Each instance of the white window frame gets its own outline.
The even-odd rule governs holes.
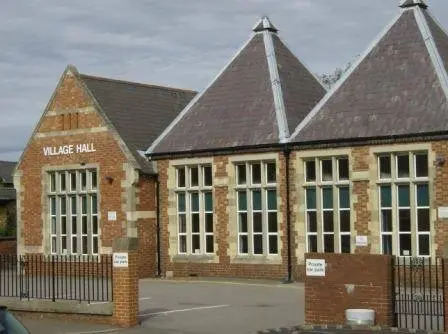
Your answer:
[[[328,236],[333,236],[333,247],[334,251],[332,252],[336,252],[335,242],[336,240],[335,235],[336,237],[336,222],[335,218],[334,201],[334,191],[333,187],[326,186],[319,188],[320,201],[321,199],[322,207],[321,211],[322,231],[322,244],[321,246],[324,253],[325,251],[325,237]],[[331,215],[333,219],[333,231],[327,232],[329,231],[325,231],[324,217],[326,212],[331,212]],[[324,190],[326,189],[330,189],[332,193],[332,207],[330,208],[324,208],[323,204],[324,202]]]
[[[270,191],[273,191],[273,189],[267,189],[265,192],[266,199],[265,197],[266,207],[265,218],[266,224],[267,240],[266,238],[267,246],[267,251],[269,255],[278,255],[279,249],[279,236],[278,229],[279,231],[278,210],[278,204],[276,200],[277,207],[274,209],[269,209],[268,200],[268,195]],[[276,217],[277,227],[277,231],[275,232],[270,232],[269,229],[269,213],[274,214],[275,212]],[[276,239],[277,251],[271,253],[270,250],[271,242],[271,238],[275,238]],[[276,196],[278,196],[278,193],[275,189],[276,193]]]
[[[319,232],[318,223],[319,225],[317,215],[318,215],[317,206],[317,190],[315,187],[315,198],[316,208],[312,209],[311,210],[308,206],[308,202],[307,189],[309,188],[305,188],[304,192],[305,204],[305,217],[306,227],[305,225],[306,233],[306,246],[307,252],[310,252],[310,248],[309,237],[312,236],[316,238],[316,248],[317,246],[316,252],[319,248],[318,243],[319,245],[318,234]],[[309,229],[309,213],[313,211],[316,217],[316,232],[310,232]],[[313,187],[309,187],[310,189]]]
[[[204,192],[199,195],[202,197],[203,209],[203,214],[204,228],[203,239],[204,249],[206,254],[212,254],[215,252],[208,252],[207,249],[207,245],[210,238],[211,238],[211,242],[213,246],[213,251],[214,249],[214,231],[215,231],[213,215],[213,192],[211,191],[209,192]],[[206,195],[207,193],[211,193],[212,201],[212,208],[211,210],[207,210],[206,205]],[[212,220],[212,231],[207,231],[207,216],[211,214]],[[203,184],[205,185],[205,181],[203,181],[204,183]]]
[[[313,237],[317,238],[317,252],[323,252],[325,247],[325,235],[333,235],[334,249],[334,253],[341,253],[342,249],[342,236],[352,235],[352,221],[350,216],[350,232],[341,232],[340,216],[340,212],[345,211],[351,212],[352,208],[351,197],[350,172],[350,157],[347,155],[337,155],[333,156],[311,157],[304,157],[302,161],[304,170],[304,183],[305,213],[306,247],[307,252],[311,251],[309,239]],[[340,188],[348,188],[350,199],[350,208],[340,208]],[[324,188],[331,188],[333,204],[332,208],[323,208],[323,198]],[[306,192],[306,190],[314,188],[316,193],[316,208],[311,210],[308,206]],[[333,218],[333,232],[327,232],[324,229],[324,212],[332,212]],[[323,173],[323,161],[329,161],[332,163],[332,180],[324,180]],[[316,212],[317,228],[317,232],[309,232],[309,212]],[[348,179],[340,179],[340,160],[347,159],[348,173]],[[308,174],[307,163],[314,163],[315,173],[315,181],[308,180],[307,172]],[[350,254],[355,249],[350,238]]]
[[[377,160],[378,176],[377,185],[379,202],[380,243],[380,251],[383,255],[384,251],[383,235],[392,235],[392,254],[401,257],[410,257],[414,256],[423,257],[430,257],[432,252],[431,238],[429,236],[429,255],[421,255],[419,247],[419,235],[427,235],[431,236],[432,223],[431,218],[431,212],[429,219],[430,231],[418,232],[418,209],[430,209],[430,206],[419,207],[417,201],[417,186],[423,184],[428,186],[428,200],[430,204],[431,196],[429,192],[430,186],[429,175],[423,177],[417,177],[416,156],[423,155],[427,155],[428,171],[429,174],[429,155],[427,151],[417,150],[419,151],[409,151],[387,152],[377,154]],[[410,209],[411,232],[404,232],[400,231],[399,220],[399,209]],[[398,196],[398,186],[403,185],[409,186],[410,202],[410,207],[400,207]],[[408,155],[409,165],[409,177],[398,177],[398,156]],[[411,252],[408,256],[401,254],[400,234],[411,234]],[[390,208],[382,207],[380,186],[390,186],[392,202]],[[391,163],[391,177],[387,179],[381,177],[381,172],[380,157],[388,156]],[[383,223],[382,210],[392,209],[392,232],[383,232]]]
[[[202,255],[214,255],[216,251],[214,244],[215,239],[214,236],[215,227],[214,220],[214,204],[213,181],[213,166],[209,164],[192,164],[175,166],[176,182],[176,186],[175,191],[176,195],[177,229],[178,234],[177,238],[178,250],[179,255],[197,256]],[[213,232],[206,232],[206,214],[213,214]],[[211,193],[212,197],[212,211],[205,211],[205,193]],[[199,232],[193,232],[192,227],[192,214],[199,214]],[[211,168],[212,176],[212,185],[205,185],[205,168]],[[199,203],[198,211],[192,211],[192,197],[194,193],[198,193]],[[191,170],[198,167],[198,185],[192,186],[192,177]],[[179,211],[179,196],[182,192],[185,196],[185,211]],[[199,236],[200,247],[198,252],[193,251],[193,236]],[[185,214],[186,224],[186,232],[180,232],[180,216]],[[179,171],[184,169],[185,177],[185,185],[179,188]],[[210,238],[212,235],[213,252],[207,252],[207,243]],[[181,252],[181,239],[186,238],[186,252]]]
[[[202,254],[206,252],[202,249],[206,246],[203,247],[201,241],[204,237],[205,227],[205,221],[201,225],[201,209],[203,206],[201,200],[202,194],[196,191],[192,191],[187,193],[189,198],[188,202],[190,206],[189,205],[189,210],[188,215],[190,219],[191,224],[191,228],[190,232],[191,236],[190,249],[190,253],[196,255]],[[193,216],[197,216],[199,221],[198,222],[198,231],[193,231]],[[198,205],[197,210],[193,210],[193,196],[197,196]],[[199,241],[199,248],[195,249],[193,247],[193,240],[196,236]],[[198,180],[198,185],[199,187],[199,178]],[[194,187],[195,190],[197,187]],[[198,173],[199,175],[199,170]]]
[[[49,213],[50,237],[49,247],[51,254],[58,255],[98,255],[99,251],[99,227],[100,223],[99,219],[98,182],[98,171],[93,168],[80,169],[54,170],[47,172],[47,178],[48,182],[47,191]],[[96,234],[92,234],[92,217],[96,217],[97,221],[97,229]],[[96,213],[92,215],[92,205],[91,201],[92,197],[96,197]],[[87,201],[86,212],[83,211],[81,198],[85,196]],[[56,215],[52,215],[52,200],[54,197],[56,204]],[[86,185],[85,190],[81,184],[83,173],[86,173],[85,179]],[[83,216],[87,221],[87,230],[83,232]],[[52,220],[56,217],[56,234],[52,228]],[[87,250],[83,253],[83,238],[87,240]],[[61,205],[64,200],[66,204],[66,211],[63,215]],[[76,182],[74,188],[71,179],[74,174]],[[65,217],[65,233],[63,233],[62,225]],[[61,180],[65,180],[65,190],[62,186]],[[75,220],[76,233],[74,232],[73,223]],[[66,241],[65,248],[63,242],[64,237]],[[53,180],[56,182],[53,189]],[[94,179],[96,186],[92,185]]]
[[[349,197],[350,198],[350,186],[344,187],[341,186],[337,188],[338,213],[339,225],[339,253],[342,253],[342,241],[344,236],[349,236],[347,237],[351,238],[351,210],[350,205],[351,207],[351,202],[349,199],[349,206],[350,207],[346,208],[341,207],[341,189],[346,188],[348,189]],[[349,219],[350,223],[350,226],[349,231],[342,231],[341,216],[342,211],[343,212],[348,212]],[[352,245],[350,240],[350,253],[352,250]]]
[[[237,240],[238,256],[252,256],[257,257],[268,256],[276,256],[280,255],[280,246],[278,212],[278,202],[276,199],[276,209],[268,209],[268,191],[275,191],[277,200],[279,195],[277,187],[278,179],[278,163],[274,160],[267,159],[265,160],[259,160],[235,162],[234,164],[236,179],[235,184],[235,188],[237,203]],[[269,213],[276,213],[277,224],[277,228],[276,232],[269,232]],[[259,190],[261,197],[261,209],[255,210],[253,203],[253,193]],[[254,214],[260,214],[262,222],[262,232],[255,232],[254,227]],[[268,182],[268,165],[275,164],[275,182]],[[254,183],[253,165],[260,165],[260,183]],[[241,232],[241,226],[240,214],[245,212],[247,219],[247,232]],[[255,253],[255,236],[261,236],[262,240],[262,249],[261,253]],[[246,193],[246,210],[242,210],[239,206],[239,195],[244,192]],[[244,184],[239,184],[239,174],[240,166],[245,166],[246,178]],[[271,252],[270,247],[270,239],[276,237],[277,248],[277,252]],[[247,238],[247,254],[241,251],[241,238]]]
[[[397,237],[398,235],[397,242],[398,248],[400,251],[401,247],[401,236],[407,235],[410,236],[411,240],[411,247],[414,248],[413,246],[412,237],[412,215],[411,210],[412,212],[411,204],[412,198],[411,189],[411,185],[406,183],[407,184],[397,184],[396,187],[396,198],[397,208],[396,212],[397,232]],[[400,227],[400,212],[401,210],[405,210],[409,212],[410,220],[410,231],[402,231]],[[409,190],[409,205],[407,206],[400,206],[399,199],[399,190],[398,192],[399,187],[403,187],[403,186],[408,188]],[[409,255],[404,254],[404,256],[412,256],[412,249]]]
[[[417,253],[421,257],[425,257],[425,256],[429,257],[431,254],[431,222],[430,207],[429,205],[425,206],[419,206],[418,203],[418,194],[417,190],[419,185],[426,185],[428,188],[428,195],[429,193],[429,184],[425,183],[420,183],[418,182],[414,184],[415,194],[415,206],[416,228],[416,243]],[[418,211],[420,210],[428,210],[429,222],[429,231],[419,231],[418,226],[419,222]],[[420,236],[424,236],[422,235],[426,235],[428,236],[429,244],[429,255],[420,255]]]
[[[179,208],[179,198],[180,193],[177,193],[176,196],[177,226],[178,236],[178,254],[188,254],[188,245],[187,241],[188,237],[187,228],[187,194],[184,192],[181,194],[184,195],[184,209],[182,212]],[[181,221],[180,217],[182,216],[184,217],[185,225],[185,231],[181,232]],[[185,251],[182,251],[181,247],[182,241],[180,240],[185,240]]]
[[[383,254],[384,245],[383,236],[390,236],[392,239],[392,253],[393,251],[394,237],[393,218],[394,214],[393,205],[393,186],[387,183],[383,183],[385,184],[381,184],[378,188],[378,195],[380,210],[379,209],[380,218],[379,216],[380,228],[380,237],[381,251]],[[390,186],[391,188],[391,195],[390,193],[391,201],[391,206],[382,206],[382,202],[381,187],[385,187],[386,186]],[[383,228],[384,227],[383,220],[383,210],[386,211],[390,211],[390,215],[392,222],[391,221],[392,227],[392,231],[384,231]]]
[[[51,239],[50,244],[51,253],[56,255],[57,251],[58,237],[57,233],[57,229],[58,221],[57,223],[58,212],[57,205],[58,199],[57,201],[57,196],[51,196],[49,199],[50,224],[50,235]]]
[[[249,223],[248,204],[248,200],[247,191],[243,190],[241,190],[236,192],[237,208],[237,222],[238,228],[237,226],[238,235],[237,239],[238,253],[240,255],[248,255],[250,247],[249,246]],[[244,193],[246,197],[246,209],[242,210],[239,205],[240,201],[239,197]],[[246,231],[242,233],[241,222],[241,214],[245,214],[246,216]],[[247,244],[247,252],[242,252],[241,249],[241,239],[245,239]]]

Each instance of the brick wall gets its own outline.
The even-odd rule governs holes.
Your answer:
[[[156,238],[157,230],[156,207],[156,181],[155,177],[140,175],[138,198],[137,211],[148,212],[145,218],[140,218],[137,220],[138,236],[138,252],[139,266],[138,264],[139,277],[154,277],[157,273],[157,242]]]
[[[438,167],[434,161],[433,165],[435,168],[435,176],[433,184],[434,189],[432,194],[435,207],[448,207],[448,163],[446,162]],[[448,237],[448,225],[446,219],[441,219],[437,214],[434,226],[434,233],[435,239],[434,241],[437,246],[436,255],[441,256],[446,255],[446,241]],[[443,157],[448,161],[448,141],[434,142],[432,146],[435,156],[439,156]]]
[[[8,254],[9,255],[15,255],[17,252],[17,244],[16,237],[0,237],[0,255]]]
[[[46,175],[48,170],[57,169],[69,169],[98,168],[98,193],[100,220],[99,218],[100,252],[111,253],[113,240],[127,236],[130,230],[128,214],[136,211],[136,200],[132,197],[138,187],[130,184],[129,177],[134,171],[127,154],[116,134],[108,128],[107,122],[96,109],[95,104],[74,75],[69,71],[64,74],[34,135],[25,150],[15,178],[17,192],[19,229],[18,234],[19,248],[22,253],[49,253],[49,223],[47,218]],[[80,144],[93,144],[94,152],[49,156],[43,154],[43,147],[58,147],[62,145],[77,145]],[[141,185],[142,211],[149,205],[149,196],[154,196],[154,191],[147,191],[148,187],[145,180]],[[154,238],[145,227],[153,225],[153,221],[142,221],[135,226],[136,234],[139,225],[144,227],[140,229],[146,238]],[[108,211],[116,211],[117,221],[108,221]],[[148,264],[150,268],[154,267],[153,262]],[[155,209],[153,203],[150,208]]]
[[[317,277],[305,276],[305,323],[310,324],[345,324],[345,310],[351,308],[361,308],[374,309],[376,324],[383,326],[393,326],[393,320],[392,305],[393,301],[392,292],[392,257],[380,255],[356,254],[307,254],[305,259],[324,259],[326,263],[326,277]]]
[[[216,255],[214,259],[191,256],[177,258],[170,253],[170,241],[175,242],[176,236],[170,235],[170,223],[169,210],[174,204],[170,202],[169,194],[174,190],[169,188],[168,171],[170,167],[170,160],[158,160],[158,168],[160,185],[161,245],[161,258],[162,274],[171,273],[175,276],[181,277],[190,276],[210,276],[273,279],[283,279],[287,277],[287,235],[286,212],[285,160],[282,154],[270,153],[277,157],[278,196],[279,230],[281,232],[279,261],[270,264],[268,259],[265,263],[249,258],[245,260],[237,259],[235,254],[231,254],[230,243],[235,241],[230,239],[230,234],[236,231],[230,231],[232,216],[237,212],[229,207],[231,201],[236,200],[231,195],[233,189],[229,182],[229,169],[233,168],[232,156],[216,156],[212,158],[214,169],[214,180],[223,180],[214,185],[214,211]],[[296,279],[302,276],[302,266],[298,266],[293,250],[292,255],[293,278]],[[293,249],[296,241],[294,229],[292,223],[292,239]],[[292,179],[294,173],[290,173]],[[263,159],[262,153],[259,158]]]

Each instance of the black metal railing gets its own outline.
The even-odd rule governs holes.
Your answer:
[[[444,297],[444,260],[440,258],[400,257],[395,257],[393,265],[393,285],[395,326],[402,328],[426,330],[435,330],[440,331],[444,330],[444,316],[445,312]]]
[[[0,254],[0,297],[16,297],[22,299],[45,299],[54,301],[61,300],[75,300],[81,302],[108,302],[113,300],[112,283],[112,255],[93,256],[75,255],[47,255],[34,254],[18,256]]]

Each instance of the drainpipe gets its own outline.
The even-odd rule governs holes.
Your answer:
[[[292,256],[291,229],[291,225],[290,202],[290,155],[291,151],[287,144],[286,144],[284,148],[283,153],[285,158],[286,178],[286,208],[287,238],[287,278],[284,283],[292,283]]]
[[[156,233],[157,255],[157,277],[161,277],[161,258],[160,231],[160,186],[159,177],[157,174],[156,179]]]

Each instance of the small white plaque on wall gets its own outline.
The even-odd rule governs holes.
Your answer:
[[[123,268],[127,268],[128,266],[128,253],[113,253],[113,267]]]
[[[108,214],[108,220],[111,221],[116,221],[117,219],[117,215],[116,211],[109,211]]]
[[[356,246],[359,247],[366,247],[368,244],[368,237],[366,236],[356,236]]]
[[[324,259],[307,259],[306,262],[306,275],[309,276],[316,276],[323,277],[325,276],[326,268],[326,264]]]
[[[448,218],[448,207],[439,207],[438,210],[438,217],[441,218]]]

